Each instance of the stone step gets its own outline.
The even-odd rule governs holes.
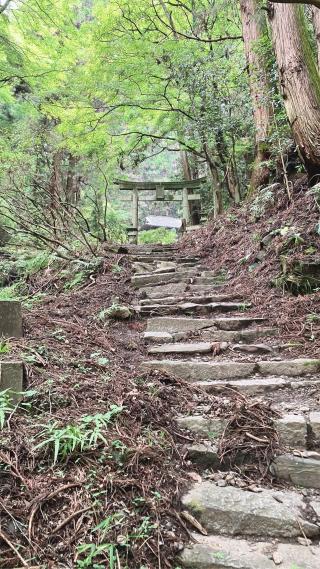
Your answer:
[[[154,304],[158,304],[169,305],[181,303],[187,303],[189,302],[199,304],[204,304],[222,302],[226,302],[234,300],[239,300],[239,295],[231,294],[217,294],[205,295],[201,296],[188,294],[183,296],[173,296],[158,298],[148,299],[144,299],[140,301],[141,306],[146,306]],[[243,306],[243,302],[242,300],[241,306]]]
[[[22,337],[23,333],[22,326],[22,321],[21,302],[17,301],[6,301],[2,300],[4,301],[0,301],[0,337],[9,338],[18,338]]]
[[[161,341],[160,337],[160,345],[147,348],[148,354],[178,354],[185,355],[208,354],[210,353],[214,355],[216,346],[211,342],[199,342],[185,343],[181,342],[175,343],[170,343],[172,336],[166,332],[165,341]],[[253,354],[268,354],[272,353],[279,348],[275,347],[274,348],[264,344],[226,344],[221,343],[220,345],[222,350],[224,351],[228,350],[235,353],[239,352]]]
[[[23,389],[23,383],[24,369],[23,362],[19,361],[0,361],[0,391],[9,390],[13,402],[17,402],[20,400]]]
[[[210,330],[237,331],[249,327],[252,323],[261,324],[267,321],[267,318],[247,317],[243,317],[237,316],[237,317],[205,319],[199,318],[200,319],[194,318],[178,317],[174,318],[158,317],[148,320],[147,325],[147,331],[165,331],[172,334],[183,332],[194,332],[202,330]]]
[[[270,467],[271,472],[277,479],[284,480],[296,486],[307,488],[320,489],[320,454],[315,452],[310,454],[309,458],[295,456],[291,454],[286,454],[276,457]],[[312,458],[312,456],[316,456],[318,458]]]
[[[314,418],[315,413],[311,413],[309,418],[303,415],[287,414],[280,418],[275,420],[274,425],[278,435],[280,445],[288,449],[305,449],[308,439],[312,437],[312,433],[315,432],[315,439],[319,428],[320,422],[320,413]],[[212,417],[208,415],[189,415],[176,418],[178,426],[204,438],[211,442],[217,443],[222,435],[227,425],[228,420],[221,417]]]
[[[320,548],[317,546],[307,547],[297,544],[269,542],[261,542],[230,538],[221,536],[203,536],[193,533],[192,537],[195,543],[184,549],[179,560],[180,564],[186,569],[276,569],[277,565],[281,569],[319,569],[319,564]]]
[[[175,283],[163,284],[162,285],[151,287],[143,287],[139,289],[139,298],[147,298],[151,299],[156,298],[162,298],[170,296],[179,295],[186,293],[191,295],[196,294],[202,295],[215,292],[221,290],[221,285],[197,285],[189,284],[186,282],[179,282]]]
[[[202,340],[209,340],[211,344],[215,342],[223,343],[221,342],[234,343],[232,342],[242,343],[243,348],[250,342],[262,337],[274,336],[278,333],[278,329],[268,328],[258,328],[250,330],[244,330],[240,332],[234,331],[219,331],[211,329],[198,332],[196,337]],[[195,334],[191,332],[190,334],[181,332],[175,334],[171,334],[168,332],[156,332],[148,331],[143,334],[143,338],[146,343],[159,343],[159,344],[177,341],[178,340],[185,340]]]
[[[139,305],[134,307],[136,312],[143,316],[151,315],[152,314],[167,315],[179,313],[188,314],[208,314],[217,312],[218,313],[227,313],[233,311],[238,311],[242,309],[244,303],[220,302],[212,302],[205,304],[200,304],[193,302],[181,302],[183,303],[164,305],[166,304],[152,304],[143,306]]]
[[[171,283],[182,283],[200,285],[211,285],[222,284],[213,277],[193,276],[190,272],[186,275],[181,271],[180,273],[166,274],[159,275],[141,276],[133,276],[131,280],[132,283],[135,288],[139,288],[149,286],[159,285]]]
[[[195,484],[182,498],[182,504],[200,523],[209,533],[220,533],[235,536],[276,537],[274,538],[315,537],[320,536],[320,527],[308,521],[307,516],[306,505],[301,495],[296,492],[290,491],[282,492],[271,489],[264,489],[258,493],[254,493],[230,486],[221,488],[211,481],[203,481]]]
[[[204,390],[208,393],[216,395],[220,393],[229,394],[230,390],[237,391],[248,396],[268,395],[272,392],[284,389],[289,389],[296,390],[308,388],[318,388],[320,384],[320,380],[307,379],[305,380],[293,380],[289,378],[270,377],[268,378],[246,379],[241,379],[233,381],[207,381],[193,382],[193,385]]]
[[[163,261],[166,262],[174,262],[177,264],[190,263],[188,264],[195,265],[200,262],[200,258],[188,256],[182,257],[176,257],[170,253],[159,253],[157,254],[144,254],[134,255],[129,258],[134,262],[145,263],[143,262],[151,263],[155,263]]]
[[[142,363],[143,369],[150,369],[164,371],[180,379],[193,382],[220,380],[245,379],[256,374],[263,376],[290,377],[298,377],[317,373],[320,369],[320,360],[314,359],[302,359],[298,359],[275,361],[261,361],[246,363],[236,361],[202,362],[194,360],[185,361],[177,360],[149,360]]]

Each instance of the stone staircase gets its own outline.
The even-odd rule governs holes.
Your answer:
[[[182,512],[189,528],[198,530],[190,535],[190,546],[183,550],[176,566],[191,569],[320,569],[320,450],[320,413],[317,408],[316,395],[319,391],[320,375],[320,360],[307,358],[293,359],[282,358],[281,353],[285,347],[277,342],[277,330],[268,325],[268,318],[257,318],[246,313],[251,306],[248,300],[224,293],[224,277],[206,269],[196,257],[178,255],[172,246],[146,247],[135,246],[129,249],[135,272],[132,282],[139,296],[135,310],[148,320],[142,339],[146,344],[149,357],[142,364],[143,370],[161,370],[193,384],[195,388],[195,400],[200,402],[193,414],[177,417],[177,424],[190,432],[190,440],[196,439],[186,447],[186,456],[201,469],[202,475],[182,498]],[[218,445],[227,424],[227,418],[212,415],[209,408],[202,404],[199,392],[218,394],[224,399],[234,392],[254,401],[257,396],[280,412],[274,424],[283,453],[276,456],[270,465],[266,464],[275,480],[274,488],[267,482],[263,487],[249,486],[241,480],[241,466],[236,474],[225,472],[219,458]],[[250,462],[250,455],[241,459]]]

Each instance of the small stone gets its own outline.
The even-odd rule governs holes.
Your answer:
[[[280,565],[283,561],[283,559],[279,553],[278,552],[274,552],[272,556],[272,559],[276,565]]]
[[[320,502],[316,501],[312,501],[310,504],[311,508],[312,507],[318,518],[320,518]]]
[[[303,537],[298,537],[297,540],[299,543],[300,544],[304,546],[308,546],[312,545],[312,541],[310,539]]]
[[[227,485],[227,484],[226,480],[218,480],[217,485],[217,486],[222,487],[226,487]]]

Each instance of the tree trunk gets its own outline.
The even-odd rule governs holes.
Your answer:
[[[312,5],[318,8],[320,8],[320,0],[291,0],[291,2],[289,3],[296,4],[307,4]],[[277,3],[288,3],[287,0],[272,0],[272,2]]]
[[[290,3],[282,4],[275,3],[269,11],[273,40],[279,72],[280,84],[286,110],[296,144],[311,181],[315,183],[319,179],[320,173],[320,78],[316,65],[306,26],[304,11],[302,6]]]
[[[267,162],[270,156],[268,139],[272,122],[272,110],[269,99],[269,84],[267,74],[266,66],[262,56],[257,52],[257,42],[262,38],[263,32],[263,27],[261,22],[262,14],[260,14],[257,0],[240,0],[240,5],[245,51],[248,66],[249,80],[256,134],[255,135],[256,154],[251,179],[250,185],[252,192],[269,181],[270,172]]]
[[[318,70],[320,70],[320,9],[316,8],[317,7],[312,7],[312,17],[315,34],[316,38],[317,54],[318,66]]]

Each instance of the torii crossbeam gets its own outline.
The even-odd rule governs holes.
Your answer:
[[[201,198],[201,194],[195,192],[200,189],[202,185],[206,182],[206,176],[195,180],[185,181],[156,182],[150,181],[146,182],[122,180],[115,180],[114,184],[119,186],[120,191],[132,191],[132,196],[128,198],[123,198],[123,201],[131,201],[132,205],[132,227],[128,229],[132,236],[137,238],[139,222],[139,203],[140,199],[143,201],[182,201],[183,218],[187,226],[193,221],[190,209],[190,202],[198,202],[200,211]],[[139,193],[145,191],[156,191],[156,197],[144,197],[140,198]],[[178,191],[182,191],[182,197],[174,195]]]

